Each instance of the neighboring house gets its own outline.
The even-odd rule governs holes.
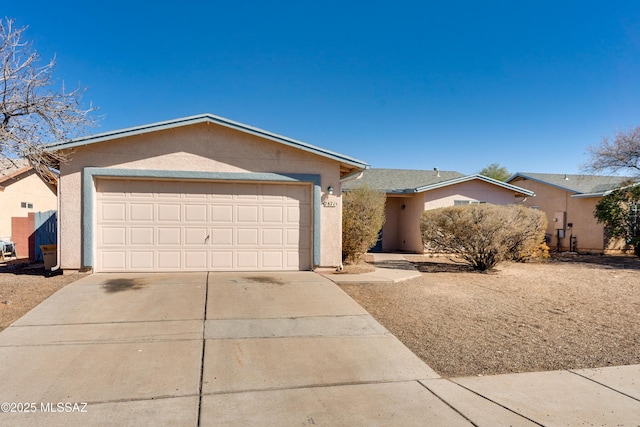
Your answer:
[[[49,149],[69,151],[68,162],[60,164],[60,247],[61,267],[65,269],[92,269],[97,272],[216,271],[308,270],[318,266],[338,266],[341,262],[341,180],[368,167],[365,162],[269,132],[209,114],[195,116],[114,131],[54,144]]]
[[[510,177],[507,182],[532,191],[536,193],[536,197],[525,201],[526,205],[538,208],[546,213],[548,221],[547,235],[550,248],[564,251],[569,250],[590,253],[605,253],[619,252],[626,249],[624,242],[618,239],[607,239],[603,224],[599,224],[594,217],[595,206],[605,194],[629,182],[633,178],[617,176],[578,175],[535,173],[523,173],[519,172]]]
[[[26,218],[30,212],[57,210],[57,191],[55,185],[47,184],[38,176],[33,168],[24,160],[15,160],[11,162],[7,160],[0,160],[0,239],[17,241],[16,230],[12,230],[12,218]],[[19,252],[25,248],[18,247]]]
[[[387,194],[385,214],[387,218],[382,230],[381,245],[378,249],[385,251],[393,251],[424,252],[424,247],[421,239],[420,224],[420,217],[423,211],[442,207],[478,203],[488,203],[502,205],[518,203],[528,197],[534,196],[534,192],[480,175],[464,175],[458,172],[431,170],[373,169],[364,170],[361,178],[345,182],[343,187],[345,191],[363,185],[383,191]]]

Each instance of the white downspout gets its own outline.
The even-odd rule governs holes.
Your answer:
[[[56,228],[56,240],[57,244],[56,253],[56,265],[51,268],[51,274],[55,271],[60,270],[61,255],[60,234],[60,205],[61,201],[60,192],[61,185],[60,184],[60,176],[58,176],[58,182],[56,188],[57,197]]]

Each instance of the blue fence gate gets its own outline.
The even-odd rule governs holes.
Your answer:
[[[43,212],[36,212],[34,216],[34,222],[35,248],[36,260],[43,261],[43,255],[39,245],[48,245],[57,244],[57,212],[53,210],[49,211]]]

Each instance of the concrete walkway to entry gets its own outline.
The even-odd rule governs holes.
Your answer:
[[[153,274],[93,274],[63,288],[0,334],[0,403],[14,412],[0,412],[0,425],[84,426],[89,425],[170,425],[174,426],[243,425],[341,425],[458,426],[485,425],[636,425],[640,415],[640,366],[443,380],[331,281],[310,271],[272,274],[212,273]]]

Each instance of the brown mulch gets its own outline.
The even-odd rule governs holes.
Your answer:
[[[419,278],[395,284],[346,284],[341,287],[431,367],[444,377],[451,377],[565,369],[590,368],[640,363],[640,258],[624,256],[587,256],[570,254],[557,256],[546,262],[501,264],[496,271],[485,274],[470,271],[467,267],[439,258],[407,256],[423,274]]]
[[[0,266],[0,332],[51,295],[66,285],[81,278],[85,274],[77,273],[62,275],[52,275],[48,278],[43,264],[30,264],[16,262]]]

